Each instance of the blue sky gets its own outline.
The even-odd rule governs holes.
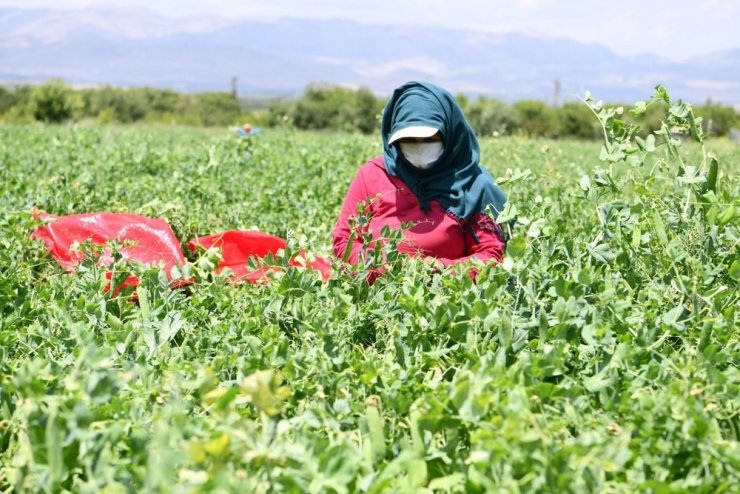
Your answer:
[[[284,17],[320,18],[339,18],[374,23],[415,24],[475,28],[493,32],[523,32],[531,34],[566,36],[580,41],[601,43],[620,55],[655,54],[677,61],[696,56],[740,47],[740,0],[612,0],[605,2],[593,0],[289,0],[130,0],[125,2],[110,0],[0,0],[0,7],[72,9],[94,6],[134,6],[145,7],[172,17],[208,15],[227,18],[264,19]]]

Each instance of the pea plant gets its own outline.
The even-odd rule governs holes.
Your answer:
[[[373,243],[364,230],[369,218],[361,210],[352,224],[369,247],[355,269],[336,258],[327,283],[314,271],[288,266],[288,259],[302,251],[332,257],[331,233],[350,182],[361,164],[381,152],[377,137],[267,129],[251,140],[248,154],[238,136],[222,131],[168,127],[0,126],[0,492],[253,492],[258,493],[735,492],[740,479],[739,356],[738,145],[706,138],[691,108],[658,86],[652,98],[626,111],[583,97],[603,131],[603,143],[519,137],[481,139],[482,162],[510,198],[498,219],[510,237],[503,262],[479,267],[474,281],[463,268],[432,269],[425,262],[397,253],[402,231],[384,231],[384,241]],[[155,267],[124,265],[112,244],[114,264],[106,269],[85,260],[73,275],[60,268],[31,233],[38,224],[33,209],[59,215],[97,211],[121,211],[167,219],[189,261],[170,277]],[[219,254],[185,249],[187,240],[229,229],[256,229],[288,239],[285,253],[269,261],[281,266],[261,285],[234,284],[213,273]],[[626,120],[656,103],[670,107],[660,130],[647,135]],[[133,270],[139,286],[117,295],[105,286]],[[366,277],[382,266],[383,273],[370,285]],[[174,289],[170,279],[193,280]]]

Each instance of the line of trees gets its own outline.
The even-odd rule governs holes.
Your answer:
[[[380,118],[386,99],[378,97],[366,88],[355,89],[325,85],[309,85],[299,98],[288,100],[240,100],[231,92],[209,92],[189,94],[156,88],[121,88],[106,86],[93,88],[75,89],[61,81],[55,80],[39,85],[22,85],[9,88],[0,86],[0,121],[26,123],[36,121],[56,123],[68,121],[91,121],[104,124],[115,123],[127,124],[139,122],[203,126],[226,126],[247,123],[264,127],[289,126],[304,130],[337,130],[369,134],[378,131]],[[527,100],[510,103],[488,98],[471,99],[462,94],[456,97],[478,136],[522,135],[590,139],[601,138],[600,126],[586,105],[576,101],[554,108],[539,100]],[[731,107],[709,101],[702,106],[695,106],[695,112],[702,117],[705,130],[712,136],[725,136],[739,121],[737,112]],[[665,118],[666,107],[654,103],[640,119],[639,123],[645,133],[658,129]]]
[[[92,88],[74,89],[62,81],[54,80],[36,86],[22,85],[11,88],[0,87],[0,119],[4,121],[26,123],[34,121],[57,123],[68,121],[92,120],[101,123],[114,123],[157,122],[199,126],[220,126],[238,122],[244,111],[240,102],[229,92],[211,92],[192,94],[179,93],[168,89],[150,88],[121,88],[106,86]]]

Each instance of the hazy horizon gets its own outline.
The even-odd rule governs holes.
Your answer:
[[[599,5],[587,0],[465,0],[452,4],[443,0],[408,0],[404,2],[383,0],[344,2],[337,0],[326,0],[309,4],[295,0],[283,0],[266,3],[253,1],[237,2],[218,0],[205,3],[194,0],[129,0],[123,5],[113,0],[66,0],[62,1],[40,0],[0,0],[0,7],[27,9],[71,10],[93,8],[127,9],[141,7],[172,18],[194,16],[232,22],[236,20],[266,20],[282,18],[319,19],[342,19],[369,24],[416,25],[431,27],[462,28],[498,33],[518,32],[532,35],[566,37],[580,42],[602,44],[619,56],[655,55],[673,61],[682,61],[695,57],[740,48],[740,37],[735,24],[740,17],[740,3],[727,0],[705,0],[699,2],[659,0],[650,2],[631,0]]]

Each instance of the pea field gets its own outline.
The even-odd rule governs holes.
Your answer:
[[[395,253],[393,238],[383,246],[387,271],[371,285],[364,278],[380,261],[372,257],[352,272],[334,258],[332,277],[325,283],[317,272],[287,265],[287,258],[301,250],[331,258],[331,233],[352,176],[367,159],[381,154],[381,137],[268,129],[246,140],[230,130],[172,127],[0,126],[0,492],[471,493],[740,493],[740,360],[739,301],[740,145],[724,140],[706,140],[689,107],[676,101],[662,130],[646,137],[621,121],[619,112],[585,98],[605,131],[602,142],[480,137],[482,160],[510,199],[499,219],[510,235],[503,263],[480,267],[475,283],[463,268],[432,272],[423,262]],[[107,268],[87,259],[70,275],[31,234],[40,223],[34,209],[56,215],[102,211],[134,213],[168,220],[189,260],[179,273],[193,282],[175,287],[158,268],[117,263]],[[288,248],[273,261],[287,267],[262,284],[235,284],[212,272],[219,252],[186,250],[189,239],[230,229],[258,230],[288,239]],[[115,295],[105,290],[107,271],[139,275],[139,287]]]

